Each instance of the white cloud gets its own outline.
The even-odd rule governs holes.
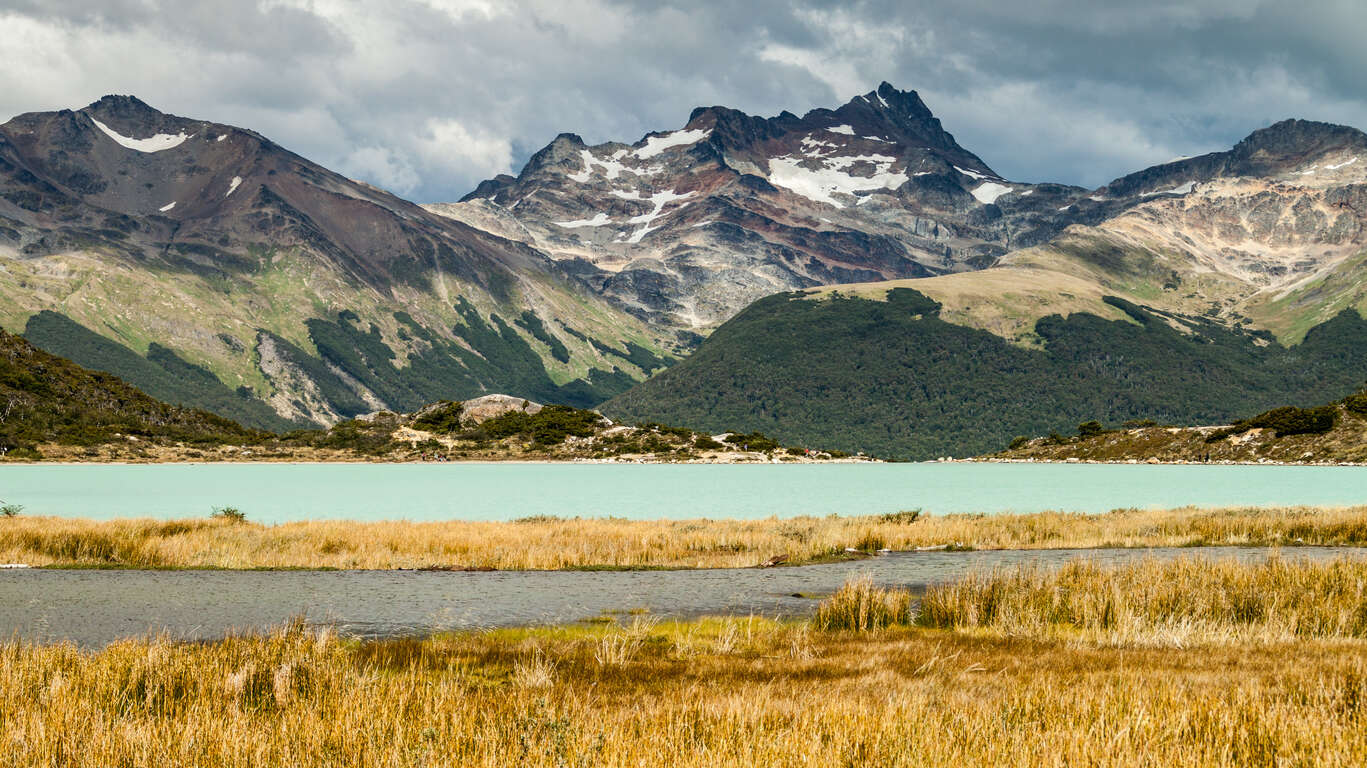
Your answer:
[[[405,159],[397,156],[387,148],[371,146],[359,148],[346,157],[344,162],[346,175],[401,195],[406,195],[412,192],[420,182],[418,174]]]
[[[0,0],[1,119],[20,112],[80,107],[107,93],[132,93],[162,110],[250,127],[312,160],[428,201],[458,198],[490,174],[511,169],[561,131],[577,132],[588,141],[636,141],[647,132],[680,129],[693,106],[720,104],[762,115],[836,105],[885,81],[916,90],[959,141],[1008,178],[1095,184],[1172,156],[1225,147],[1269,121],[1295,116],[1367,126],[1360,82],[1367,55],[1357,33],[1367,25],[1367,7],[1344,0],[1315,0],[1298,6],[1264,0],[1048,0],[1014,5],[988,0],[861,0],[835,8],[812,0],[695,1],[685,9],[642,0],[264,0],[225,4],[164,0]]]
[[[474,134],[456,119],[429,119],[426,133],[418,143],[419,157],[425,164],[483,178],[512,170],[512,146],[508,138],[484,134]]]

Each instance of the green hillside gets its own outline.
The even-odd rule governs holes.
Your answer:
[[[173,406],[151,398],[110,373],[91,371],[38,349],[24,339],[0,330],[0,450],[13,457],[36,458],[35,447],[40,444],[97,445],[119,440],[166,441],[200,444],[257,442],[269,435],[242,427],[229,420],[201,410]]]
[[[604,409],[612,418],[681,424],[696,429],[736,428],[762,431],[790,444],[813,444],[901,459],[975,455],[1000,448],[1014,436],[1074,430],[1080,421],[1150,419],[1166,423],[1214,423],[1288,402],[1327,402],[1356,389],[1367,370],[1367,323],[1351,308],[1309,331],[1301,345],[1284,347],[1265,331],[1244,332],[1202,318],[1167,316],[1109,295],[1103,301],[1123,319],[1104,319],[1088,313],[1044,316],[1034,324],[1041,348],[1014,345],[992,333],[947,322],[940,317],[941,305],[913,288],[893,288],[882,301],[827,293],[820,299],[801,293],[780,294],[758,301],[715,332],[693,356],[607,403]]]

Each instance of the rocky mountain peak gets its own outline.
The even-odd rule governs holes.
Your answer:
[[[162,132],[169,132],[197,124],[191,121],[161,112],[132,95],[107,95],[79,111],[110,127],[138,138]]]
[[[1299,162],[1333,152],[1349,149],[1367,149],[1367,134],[1352,127],[1308,120],[1287,119],[1253,132],[1234,147],[1233,155],[1243,161],[1266,166],[1268,171],[1280,170],[1279,166]]]

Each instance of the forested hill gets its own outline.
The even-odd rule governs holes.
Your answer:
[[[1301,344],[1285,348],[1266,332],[1245,332],[1199,318],[1167,316],[1111,296],[1104,301],[1124,313],[1124,320],[1108,320],[1084,313],[1044,316],[1034,326],[1043,348],[1013,345],[997,335],[942,320],[939,303],[913,289],[895,288],[885,301],[828,294],[818,299],[796,291],[759,300],[714,333],[693,356],[607,403],[603,410],[615,419],[660,421],[706,430],[722,425],[765,432],[788,444],[815,444],[887,457],[922,459],[948,455],[967,456],[998,450],[1015,436],[1073,430],[1079,422],[1098,418],[1110,424],[1144,418],[1166,423],[1226,423],[1234,417],[1291,402],[1326,402],[1355,390],[1367,368],[1367,323],[1351,309],[1312,329]]]
[[[191,443],[254,442],[266,435],[202,410],[173,406],[151,398],[111,374],[86,369],[34,347],[23,338],[0,330],[0,450],[12,457],[37,458],[36,446],[43,443],[94,445],[123,439],[183,441]]]

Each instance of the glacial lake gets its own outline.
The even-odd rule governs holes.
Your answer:
[[[102,519],[129,517],[176,518],[206,516],[214,507],[235,506],[262,524],[311,519],[391,520],[505,520],[537,515],[646,519],[745,518],[872,514],[919,508],[934,514],[1032,512],[1046,510],[1102,512],[1117,508],[1248,505],[1342,505],[1367,503],[1367,467],[923,463],[919,464],[668,465],[491,463],[403,464],[258,464],[80,465],[0,465],[0,501],[24,505],[24,513]]]

